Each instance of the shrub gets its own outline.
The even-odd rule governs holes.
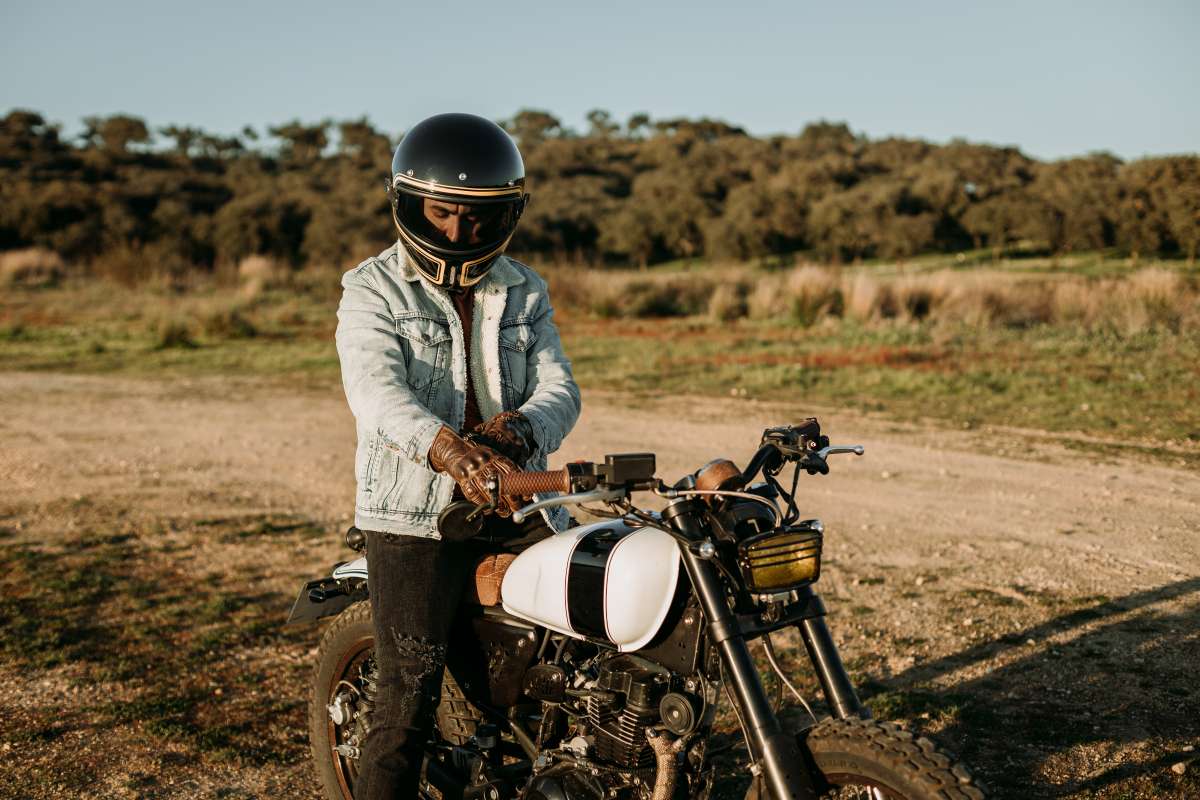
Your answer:
[[[192,264],[168,245],[159,242],[147,245],[123,243],[106,250],[90,262],[89,270],[92,275],[110,279],[126,286],[134,286],[153,280],[176,290],[184,290],[197,279],[197,271]]]
[[[789,303],[784,284],[784,277],[780,275],[768,275],[757,278],[747,296],[748,316],[757,319],[768,319],[777,318],[787,314],[789,310]]]
[[[647,281],[637,281],[627,285],[623,293],[625,316],[640,317],[664,317],[685,316],[688,312],[681,300],[676,287],[670,283]]]
[[[202,327],[205,334],[226,339],[243,339],[256,337],[259,331],[240,306],[235,304],[213,306],[202,316]]]
[[[839,275],[835,270],[807,265],[793,269],[784,275],[769,275],[759,278],[748,298],[749,316],[761,319],[789,319],[808,327],[826,316],[839,316],[844,313],[846,302]]]
[[[576,303],[602,318],[631,317],[673,317],[703,314],[707,311],[715,286],[709,279],[693,275],[658,277],[632,277],[626,274],[597,271],[578,271],[583,279],[569,283],[557,279],[554,284],[567,290],[558,295],[552,286],[551,296],[556,307],[569,307]]]
[[[824,320],[843,318],[864,322],[887,320],[1020,328],[1043,324],[1076,324],[1089,329],[1101,327],[1128,334],[1159,327],[1177,331],[1200,323],[1200,301],[1194,281],[1166,268],[1149,268],[1118,278],[1099,280],[1079,275],[1028,275],[992,269],[950,270],[895,275],[875,270],[803,266],[775,273],[729,265],[703,272],[658,274],[555,266],[546,272],[557,309],[580,309],[604,318],[704,315],[725,322],[747,317],[812,326]]]
[[[748,313],[747,288],[745,284],[738,282],[720,284],[713,291],[708,303],[708,313],[710,317],[720,321],[730,321],[745,317]]]
[[[565,266],[552,266],[541,273],[548,283],[551,300],[556,309],[594,309],[599,305],[604,305],[604,301],[610,293],[610,284],[621,279],[616,273],[607,272],[585,268]]]
[[[861,321],[867,321],[876,317],[879,313],[879,308],[882,294],[889,290],[874,277],[865,273],[860,273],[853,276],[848,282],[844,293],[845,305],[845,316]]]
[[[171,317],[163,317],[158,321],[155,332],[157,349],[170,349],[174,348],[189,349],[199,347],[193,336],[191,320]]]
[[[803,266],[788,274],[786,287],[790,298],[789,310],[791,318],[805,327],[811,326],[826,316],[840,316],[844,313],[845,302],[839,274],[835,270],[809,266]]]

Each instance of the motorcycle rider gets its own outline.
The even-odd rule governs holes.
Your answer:
[[[398,242],[344,275],[336,338],[345,392],[357,426],[355,526],[365,532],[379,686],[355,785],[356,798],[414,797],[448,651],[469,648],[451,624],[479,553],[517,550],[567,525],[561,508],[518,526],[508,518],[520,502],[502,498],[475,540],[440,537],[437,515],[456,497],[478,504],[489,501],[489,482],[514,469],[541,469],[579,417],[580,396],[554,324],[546,284],[531,268],[503,255],[527,202],[522,157],[511,139],[497,124],[469,114],[441,114],[422,121],[405,135],[394,153],[389,190]]]

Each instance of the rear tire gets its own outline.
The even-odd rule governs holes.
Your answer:
[[[369,717],[369,709],[360,701],[353,705],[353,718],[341,726],[335,725],[330,715],[329,706],[346,682],[362,692],[364,671],[373,669],[369,663],[374,654],[374,629],[369,602],[361,601],[348,607],[335,618],[322,636],[313,673],[308,710],[309,742],[322,794],[328,800],[351,800],[358,769],[358,758],[339,754],[334,748],[347,744],[361,748]],[[450,672],[446,670],[443,675],[441,699],[435,714],[437,729],[443,739],[457,746],[466,743],[473,735],[482,715],[468,700]]]
[[[874,796],[902,800],[984,800],[984,793],[964,767],[936,749],[932,741],[916,737],[893,723],[859,719],[826,719],[801,735],[801,740],[826,785],[817,787],[821,798],[872,798],[871,788],[879,792]],[[766,800],[767,796],[760,778],[755,778],[746,800]]]
[[[322,794],[328,800],[352,800],[353,785],[357,774],[358,759],[339,754],[334,748],[340,744],[348,744],[356,731],[357,718],[341,726],[335,725],[328,710],[343,680],[362,689],[361,671],[374,652],[374,630],[369,602],[361,601],[343,610],[333,621],[322,636],[313,675],[308,711],[309,742]],[[362,743],[355,738],[354,743],[360,748]],[[356,714],[363,710],[356,707]]]

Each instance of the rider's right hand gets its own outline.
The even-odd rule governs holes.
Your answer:
[[[470,442],[464,439],[447,426],[443,426],[435,437],[430,447],[428,458],[430,466],[435,470],[446,474],[456,481],[467,500],[478,505],[490,504],[494,494],[487,488],[494,480],[498,486],[502,476],[519,471],[514,462],[487,446]],[[501,495],[497,499],[496,515],[507,517],[522,505],[520,498]]]

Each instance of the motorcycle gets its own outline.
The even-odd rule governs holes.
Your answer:
[[[769,428],[744,470],[727,459],[714,460],[669,486],[656,477],[655,456],[645,453],[607,455],[602,463],[576,462],[558,471],[513,473],[492,487],[492,503],[478,507],[455,503],[442,514],[446,526],[478,525],[500,495],[523,497],[559,492],[516,511],[516,522],[551,506],[576,506],[600,518],[540,541],[507,562],[498,597],[485,591],[464,611],[487,654],[486,680],[461,681],[447,668],[433,736],[427,745],[420,793],[427,798],[566,800],[708,798],[717,776],[712,731],[719,702],[729,701],[746,747],[752,779],[747,798],[849,797],[972,800],[985,796],[966,768],[893,723],[875,721],[857,695],[825,623],[826,607],[812,588],[819,578],[824,527],[818,519],[802,519],[796,496],[800,475],[827,474],[831,455],[864,453],[861,446],[832,446],[814,418],[801,424]],[[309,703],[309,737],[325,798],[350,800],[376,691],[366,560],[362,556],[305,585],[291,613],[291,623],[335,616],[321,639]],[[770,635],[788,627],[797,628],[831,714],[820,721],[779,665]],[[767,664],[813,719],[802,731],[785,730],[750,651],[751,642],[760,639]],[[631,500],[640,491],[666,500],[660,511],[639,508]],[[361,551],[364,536],[352,527],[347,544]],[[794,468],[787,488],[784,470]]]

